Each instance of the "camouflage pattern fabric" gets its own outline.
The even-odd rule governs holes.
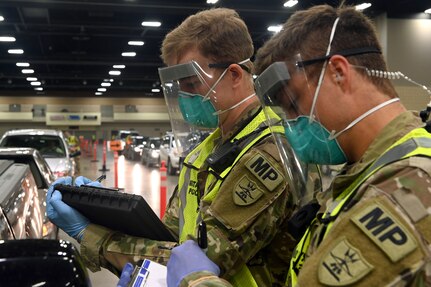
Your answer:
[[[413,157],[388,165],[377,172],[359,187],[350,207],[341,213],[325,238],[320,241],[321,233],[325,231],[324,224],[318,221],[313,227],[311,243],[303,266],[299,274],[297,286],[394,286],[398,287],[411,286],[431,286],[431,160],[426,157]],[[359,162],[345,167],[333,181],[329,190],[320,197],[322,205],[320,212],[324,212],[336,197],[348,187],[365,169],[395,141],[415,128],[424,126],[415,113],[407,112],[402,114],[389,124],[374,141]],[[232,285],[220,278],[204,272],[195,272],[185,277],[180,286],[209,287],[227,287]]]
[[[263,184],[250,169],[250,159],[258,154],[265,158],[272,168],[283,171],[277,149],[270,135],[246,152],[242,158],[236,164],[220,186],[219,192],[212,202],[201,201],[201,211],[204,219],[207,224],[208,236],[208,256],[219,265],[222,271],[222,277],[229,278],[233,275],[245,264],[249,267],[259,286],[282,286],[286,276],[292,249],[285,246],[295,246],[292,238],[288,236],[283,223],[292,213],[295,207],[289,194],[287,185],[284,181],[276,187]],[[118,274],[126,262],[136,263],[139,259],[147,258],[160,263],[166,265],[170,255],[170,250],[178,243],[155,241],[143,238],[138,238],[119,233],[91,223],[85,231],[81,245],[81,253],[85,263],[92,272],[98,271],[102,266]],[[170,201],[163,222],[179,238],[179,199],[176,191]],[[241,188],[239,180],[245,177],[251,178],[259,190],[259,199],[254,198],[255,192],[250,198],[250,193],[237,193]],[[250,110],[234,129],[238,131],[250,120],[250,116],[255,114],[258,108]],[[212,185],[198,183],[199,188]],[[238,205],[244,199],[248,201],[246,205]],[[197,184],[189,183],[194,186]]]
[[[322,235],[325,231],[325,224],[318,220],[312,229],[311,242],[298,278],[298,286],[431,286],[431,248],[431,159],[427,157],[411,157],[388,165],[375,173],[359,187],[351,203],[339,214],[329,232],[322,241]],[[405,112],[392,121],[372,143],[360,161],[350,166],[346,166],[333,181],[326,196],[322,201],[323,205],[320,211],[324,212],[327,206],[331,206],[334,199],[344,190],[380,155],[393,143],[413,129],[424,126],[415,113]]]

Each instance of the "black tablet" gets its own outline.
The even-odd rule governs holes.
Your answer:
[[[61,192],[63,201],[77,210],[90,220],[91,223],[101,225],[133,236],[142,237],[154,240],[177,242],[175,238],[154,212],[142,196],[138,195],[124,193],[117,190],[106,188],[87,186],[79,186],[81,187],[67,185],[57,184],[54,189]]]

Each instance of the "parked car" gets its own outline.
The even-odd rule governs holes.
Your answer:
[[[56,177],[69,176],[73,176],[75,173],[75,164],[73,157],[79,156],[82,152],[78,151],[71,153],[66,142],[62,132],[57,130],[47,129],[19,129],[7,131],[0,140],[0,147],[30,147],[38,150],[47,162],[50,168]]]
[[[58,236],[58,228],[52,223],[49,220],[46,213],[46,204],[45,204],[47,192],[49,187],[54,181],[55,177],[49,167],[48,164],[38,151],[32,148],[0,148],[0,160],[9,160],[15,163],[25,164],[28,165],[35,181],[37,187],[40,206],[43,222],[42,237],[48,239],[56,239]]]
[[[167,169],[167,174],[170,175],[175,175],[179,169],[179,159],[180,159],[178,151],[176,147],[176,143],[174,139],[174,136],[172,132],[167,132],[165,136],[163,136],[162,140],[162,144],[160,147],[160,161],[165,161]]]
[[[159,165],[160,161],[160,148],[162,140],[158,137],[152,137],[144,144],[142,149],[141,160],[142,164],[149,166],[152,166]]]
[[[126,146],[123,152],[125,158],[132,160],[139,160],[141,157],[143,145],[149,140],[149,136],[132,136],[130,137],[131,143],[127,145]]]
[[[0,229],[1,240],[12,239],[44,238],[49,238],[50,234],[44,234],[44,222],[47,222],[45,212],[40,209],[45,200],[45,197],[40,197],[37,185],[32,173],[29,165],[21,163],[16,163],[12,160],[0,160],[0,184],[1,188],[0,197],[0,212],[1,216]],[[52,234],[52,238],[57,238],[56,234]]]
[[[26,240],[5,240],[0,243],[0,286],[9,286],[13,287],[30,286],[68,286],[83,287],[91,286],[89,276],[78,250],[72,243],[62,240],[24,239]]]

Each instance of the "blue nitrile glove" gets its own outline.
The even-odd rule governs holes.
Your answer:
[[[72,177],[63,177],[58,179],[49,187],[46,200],[47,208],[46,208],[48,217],[53,223],[63,230],[70,236],[80,241],[82,239],[83,231],[90,223],[88,219],[81,214],[76,210],[63,202],[61,193],[57,190],[54,190],[54,186],[57,184],[72,185]]]
[[[86,185],[98,187],[102,187],[102,185],[101,183],[97,181],[93,181],[83,176],[78,176],[75,180],[74,185],[77,186]]]
[[[130,263],[126,263],[123,268],[122,271],[119,281],[117,284],[117,287],[127,287],[131,280],[131,277],[133,273],[134,269],[134,265]]]
[[[180,283],[183,278],[189,274],[194,272],[201,271],[208,271],[213,273],[218,276],[220,273],[219,267],[208,258],[205,253],[198,245],[195,241],[188,240],[179,246],[173,249],[169,260],[167,266],[167,279],[168,287],[177,287]]]

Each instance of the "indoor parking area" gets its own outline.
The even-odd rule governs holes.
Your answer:
[[[431,286],[431,0],[0,0],[0,286],[184,287],[415,286]]]

